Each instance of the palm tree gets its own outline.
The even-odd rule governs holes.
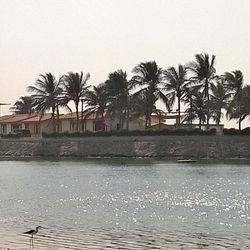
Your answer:
[[[168,94],[170,102],[171,107],[174,103],[176,98],[177,98],[178,116],[178,126],[180,129],[180,120],[181,106],[180,108],[181,101],[184,96],[186,92],[186,88],[189,83],[187,79],[187,69],[184,65],[179,65],[177,70],[173,67],[170,68],[163,72],[166,80],[165,86],[167,91],[171,91]]]
[[[130,96],[129,92],[133,87],[133,82],[127,80],[127,73],[121,70],[116,71],[109,74],[108,79],[105,83],[108,96],[109,96],[109,103],[108,112],[114,115],[118,114],[120,128],[123,128],[124,121],[126,120],[126,129],[128,130],[129,125],[130,107]]]
[[[207,117],[207,124],[209,127],[210,111],[210,101],[209,90],[213,80],[215,76],[216,70],[214,66],[215,62],[215,55],[212,55],[211,61],[209,57],[209,56],[206,52],[203,56],[203,54],[196,54],[195,57],[195,61],[189,63],[189,69],[193,74],[193,80],[197,82],[199,84],[204,88],[202,93],[206,101]]]
[[[88,72],[84,77],[83,72],[77,73],[69,72],[68,74],[64,76],[63,80],[64,90],[65,100],[68,102],[72,100],[74,102],[76,111],[76,119],[77,117],[76,124],[76,128],[78,132],[79,130],[79,104],[82,97],[83,99],[84,94],[88,88],[86,85],[90,77],[90,75]]]
[[[94,118],[98,119],[100,116],[103,124],[104,124],[104,113],[107,107],[108,97],[105,84],[100,84],[96,87],[97,86],[93,86],[93,90],[87,90],[84,95],[84,100],[86,104],[87,108],[85,118],[94,113],[96,113],[96,117]],[[104,125],[103,128],[104,130]]]
[[[140,91],[132,95],[130,100],[131,108],[130,113],[131,111],[131,116],[137,117],[144,116],[146,117],[147,113],[147,103],[146,92]],[[154,104],[153,109],[154,110],[156,108]]]
[[[9,109],[14,112],[16,114],[33,114],[35,111],[34,104],[33,100],[31,96],[21,96],[18,101],[15,102],[14,106]]]
[[[192,110],[192,116],[197,117],[199,120],[199,127],[201,130],[201,124],[205,122],[206,120],[206,103],[203,97],[203,93],[202,92],[198,92],[194,95],[193,99]],[[189,110],[187,110],[187,113],[189,113]]]
[[[224,81],[219,81],[215,86],[214,83],[211,87],[211,114],[217,125],[219,125],[222,117],[223,116],[222,109],[226,109],[225,110],[228,108],[229,100],[232,94],[229,90],[230,89],[226,88],[224,83],[222,82]]]
[[[158,99],[162,99],[168,108],[168,101],[167,97],[163,94],[161,90],[161,86],[163,82],[163,69],[159,68],[155,61],[151,61],[149,62],[141,63],[134,68],[132,72],[135,74],[132,79],[133,84],[139,85],[144,87],[138,92],[142,92],[145,94],[146,100],[146,115],[145,128],[150,127],[151,125],[151,115],[155,104]]]
[[[232,103],[230,103],[229,108],[227,114],[230,120],[231,119],[238,119],[239,121],[239,130],[241,130],[241,124],[244,119],[248,116],[250,115],[250,86],[244,86],[242,90],[241,97],[237,102],[236,106]]]
[[[40,78],[38,78],[35,83],[35,86],[28,86],[28,91],[32,93],[31,97],[34,102],[35,107],[37,112],[39,112],[43,115],[45,111],[50,111],[48,110],[52,109],[52,115],[51,117],[53,126],[53,130],[55,133],[56,129],[55,118],[56,107],[58,106],[58,99],[59,97],[62,93],[62,89],[60,86],[61,82],[56,80],[55,76],[51,73],[45,73],[43,76],[41,73]]]
[[[246,117],[250,115],[250,86],[248,85],[247,85],[243,87],[243,91],[241,104],[242,107],[241,112],[241,121],[243,121]]]
[[[184,86],[184,93],[183,98],[182,98],[185,105],[188,105],[188,107],[185,112],[187,112],[187,114],[185,120],[186,121],[188,121],[191,129],[193,124],[192,125],[194,118],[195,120],[196,114],[194,113],[193,106],[194,99],[198,92],[199,92],[200,86],[196,84],[191,80],[189,78],[189,83]]]
[[[233,92],[233,96],[231,101],[229,104],[227,112],[227,116],[231,119],[239,119],[238,124],[239,122],[239,130],[241,130],[241,124],[243,117],[244,110],[245,108],[243,104],[245,103],[243,92],[243,75],[241,71],[240,70],[236,70],[231,73],[227,71],[224,75],[224,76],[226,84],[226,87]]]

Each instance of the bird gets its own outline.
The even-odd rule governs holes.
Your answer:
[[[38,233],[38,229],[42,227],[41,226],[37,226],[36,229],[34,229],[24,232],[24,234],[31,235],[31,237],[32,239],[34,235]]]

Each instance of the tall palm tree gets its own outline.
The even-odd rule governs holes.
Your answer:
[[[43,76],[41,73],[40,78],[38,78],[35,83],[35,86],[28,86],[28,91],[32,93],[31,97],[34,102],[35,108],[36,106],[36,111],[42,113],[40,114],[44,114],[45,111],[50,111],[48,110],[52,109],[52,118],[51,116],[53,127],[53,131],[55,132],[56,130],[55,117],[56,108],[58,104],[58,99],[59,97],[62,93],[62,89],[60,86],[61,82],[56,80],[55,76],[51,73],[45,73]]]
[[[126,72],[125,72],[121,70],[116,71],[109,74],[108,79],[105,83],[108,96],[109,96],[109,105],[108,110],[110,113],[117,114],[119,118],[120,129],[121,128],[123,128],[124,121],[126,120],[126,129],[128,130],[129,125],[130,107],[130,95],[129,91],[133,88],[133,84],[132,81],[128,81]]]
[[[210,113],[210,99],[209,90],[216,73],[216,70],[214,66],[215,64],[215,55],[212,55],[211,61],[209,57],[209,56],[206,52],[203,56],[203,54],[196,54],[195,57],[195,61],[189,63],[189,69],[193,74],[193,80],[194,80],[204,88],[202,93],[206,101],[207,117],[206,122],[207,120],[207,125],[209,125]]]
[[[107,107],[108,97],[106,88],[105,84],[100,84],[96,87],[97,86],[93,86],[93,90],[87,90],[84,95],[84,100],[86,104],[87,107],[86,114],[85,118],[94,113],[96,113],[96,119],[101,118],[102,122],[103,125],[104,123],[104,113]],[[104,125],[103,128],[104,130]]]
[[[236,105],[230,104],[229,107],[227,114],[230,120],[231,119],[238,119],[239,125],[239,130],[241,130],[241,124],[244,119],[248,116],[250,115],[250,87],[249,85],[243,87],[241,95],[241,98],[238,100]]]
[[[142,92],[145,93],[146,101],[147,105],[146,106],[146,118],[145,127],[150,127],[151,125],[151,115],[155,104],[158,99],[162,99],[168,108],[168,100],[161,90],[162,90],[163,78],[163,70],[159,67],[158,66],[155,61],[151,61],[149,62],[141,63],[134,68],[132,72],[135,74],[132,79],[133,84],[139,85],[144,87],[138,92]]]
[[[250,116],[250,86],[248,85],[247,85],[243,87],[243,95],[241,103],[243,108],[242,109],[242,113],[241,117],[242,115],[241,121],[242,121],[248,116]]]
[[[79,130],[79,104],[84,95],[84,94],[88,88],[87,83],[90,77],[90,75],[88,72],[84,77],[83,72],[77,73],[69,72],[68,74],[64,76],[63,80],[64,90],[65,100],[68,102],[72,100],[74,102],[76,111],[76,119],[77,117],[76,124],[76,128],[78,132]]]
[[[232,94],[229,89],[225,87],[225,85],[221,79],[220,80],[216,85],[214,83],[211,87],[211,114],[217,125],[219,125],[222,117],[223,116],[222,109],[226,110],[228,107],[229,101],[231,97]]]
[[[188,105],[188,107],[185,111],[187,114],[185,120],[186,121],[188,121],[191,129],[193,125],[193,120],[195,119],[196,115],[194,111],[194,110],[193,106],[195,97],[198,95],[200,88],[201,87],[193,82],[193,81],[189,79],[189,84],[185,85],[184,90],[184,92],[183,101],[185,105]]]
[[[147,112],[147,103],[146,92],[140,91],[132,95],[131,96],[130,102],[131,106],[131,110],[130,111],[132,116],[138,117],[143,116],[147,117],[146,116]],[[153,110],[156,108],[154,105]]]
[[[241,126],[242,118],[244,107],[244,102],[245,102],[243,94],[243,75],[241,71],[240,70],[236,70],[231,73],[227,71],[224,75],[224,76],[226,84],[226,87],[233,92],[233,96],[231,101],[229,104],[227,112],[227,116],[231,119],[238,119],[239,126],[239,130],[241,130]]]
[[[203,93],[202,92],[198,92],[194,95],[193,99],[192,108],[192,116],[193,116],[199,119],[199,127],[201,130],[201,124],[205,122],[206,120],[206,114],[207,108],[206,110],[206,105],[205,101],[203,97]],[[185,111],[188,113],[189,113],[189,110]]]
[[[9,109],[14,112],[16,114],[33,114],[35,111],[34,104],[33,100],[31,96],[21,96],[18,101],[15,102],[14,106]]]
[[[189,83],[187,77],[187,69],[184,65],[179,65],[177,69],[173,67],[168,68],[165,72],[164,70],[164,75],[166,80],[165,87],[167,91],[171,91],[168,94],[170,102],[171,107],[174,103],[176,98],[177,98],[178,116],[178,126],[180,129],[180,123],[181,117],[180,119],[181,107],[181,101],[183,97],[184,97],[186,92],[186,88]]]

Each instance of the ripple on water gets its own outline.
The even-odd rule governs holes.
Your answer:
[[[16,163],[12,165],[1,162],[0,217],[0,246],[22,249],[29,249],[29,237],[20,233],[29,229],[30,225],[40,225],[44,227],[34,238],[35,249],[131,249],[249,249],[250,242],[248,234],[250,222],[249,206],[250,202],[249,185],[250,168],[236,166],[214,168],[208,165],[204,166],[178,166],[168,163],[159,163],[122,166],[119,162],[112,165],[91,164],[80,162],[64,162],[50,164],[36,162]]]
[[[147,228],[141,228],[126,230],[119,228],[104,228],[106,229],[95,228],[87,230],[76,230],[75,228],[53,227],[45,227],[34,238],[34,249],[52,249],[56,250],[63,249],[191,249],[241,249],[248,249],[250,245],[250,239],[248,235],[241,235],[217,233],[188,233],[184,231],[167,232],[164,230],[158,230]],[[29,236],[20,234],[16,236],[14,241],[12,236],[6,238],[6,244],[2,246],[11,246],[20,250],[28,249],[30,240]]]

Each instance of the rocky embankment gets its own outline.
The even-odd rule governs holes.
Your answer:
[[[102,137],[72,138],[47,138],[35,139],[31,138],[13,139],[0,139],[0,158],[13,158],[17,159],[22,158],[71,157],[163,157],[168,159],[191,158],[207,158],[218,159],[241,158],[250,158],[250,136],[145,136],[141,137]]]

